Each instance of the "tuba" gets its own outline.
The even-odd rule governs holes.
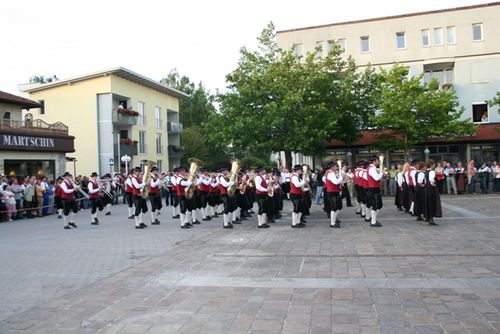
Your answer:
[[[230,197],[234,196],[236,189],[237,185],[236,184],[238,177],[239,172],[241,168],[241,164],[240,160],[236,159],[232,159],[234,160],[231,160],[232,165],[231,168],[230,175],[229,179],[234,183],[227,191],[228,192],[228,196]]]
[[[151,168],[156,164],[154,161],[150,160],[144,160],[140,161],[144,164],[144,171],[143,175],[142,182],[144,186],[140,191],[140,196],[145,199],[147,199],[148,198],[149,190],[151,187],[151,182],[150,184],[151,178]]]
[[[199,170],[203,164],[204,163],[200,160],[195,158],[191,158],[187,161],[190,165],[189,173],[188,177],[188,181],[191,182],[191,186],[185,188],[185,196],[187,199],[191,199],[193,197],[196,185],[194,181],[196,178]]]

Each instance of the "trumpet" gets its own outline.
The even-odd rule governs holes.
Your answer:
[[[384,155],[380,155],[379,158],[379,168],[381,174],[383,170]]]
[[[89,199],[89,195],[84,191],[83,191],[77,183],[71,179],[70,181],[74,188],[78,190],[86,199]]]

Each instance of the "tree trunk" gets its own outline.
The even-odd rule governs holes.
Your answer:
[[[290,169],[292,168],[292,152],[287,150],[288,151],[284,151],[285,155],[285,166]]]
[[[409,159],[409,155],[407,143],[407,136],[405,133],[404,138],[404,156],[406,161],[410,160]]]

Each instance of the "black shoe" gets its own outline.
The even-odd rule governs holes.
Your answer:
[[[379,222],[374,223],[376,224],[370,224],[371,227],[382,227],[382,224]]]
[[[290,226],[293,228],[301,228],[305,227],[305,223],[304,225],[301,221],[301,223],[294,225]]]
[[[151,222],[151,225],[160,225],[160,221],[158,220],[153,221],[155,222]]]
[[[58,219],[62,219],[62,215],[58,215],[57,217]]]
[[[247,217],[243,215],[239,218],[240,221],[245,220],[247,220]]]
[[[365,217],[364,221],[367,222],[371,222],[371,219],[366,219]]]
[[[353,207],[352,203],[351,205],[347,205],[347,207]]]
[[[91,221],[91,225],[96,225],[100,224],[96,221],[92,222]]]
[[[209,221],[212,219],[209,217],[205,217],[207,218],[202,218],[202,221]]]
[[[99,222],[98,218],[95,218],[95,222],[99,223],[97,222]]]
[[[235,221],[233,221],[232,224],[241,224],[241,221],[237,220]]]
[[[135,228],[138,229],[144,229],[144,226],[140,225],[136,225]]]
[[[180,226],[182,229],[189,229],[190,227],[191,226],[185,224]]]
[[[398,207],[396,208],[400,211],[403,211],[403,208],[402,207]]]
[[[416,220],[419,221],[423,221],[424,219],[420,216],[418,216]]]
[[[146,228],[149,226],[143,223],[140,223],[140,226],[144,227],[142,228]]]
[[[361,214],[361,211],[357,212],[359,211],[354,212],[357,214]]]
[[[275,223],[275,220],[272,218],[268,218],[267,222],[270,223]]]
[[[111,214],[110,210],[109,212],[106,212],[105,215],[111,215]]]
[[[336,224],[340,224],[341,222],[340,218],[339,220],[338,218],[336,221]]]
[[[360,214],[362,218],[365,218],[366,216],[367,215]]]
[[[257,226],[259,227],[257,228],[269,228],[270,226],[266,223],[262,225]]]
[[[334,224],[332,225],[331,223],[330,226],[332,228],[340,228],[340,225],[336,223]]]
[[[222,227],[225,229],[232,229],[233,227],[233,225],[231,224],[229,224]]]
[[[429,225],[435,226],[439,226],[439,224],[434,222],[435,221],[431,220],[427,223],[429,223]]]
[[[132,216],[129,216],[128,219],[134,219],[134,218],[133,214]]]
[[[71,226],[73,227],[76,228],[78,227],[74,222],[71,222],[67,224]]]
[[[282,215],[278,213],[278,215],[277,213],[274,217],[275,219],[279,219],[283,216]]]
[[[66,226],[65,224],[64,229],[71,229],[71,227],[67,225]]]
[[[193,225],[192,223],[186,223],[184,224],[190,227],[194,226]]]
[[[197,225],[201,224],[197,219],[196,221],[191,224]]]
[[[176,215],[171,218],[175,219],[180,218],[180,215]]]

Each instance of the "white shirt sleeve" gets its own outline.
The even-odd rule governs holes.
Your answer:
[[[416,179],[417,183],[415,184],[424,184],[425,182],[425,173],[421,172],[420,173],[419,171],[418,176]],[[415,175],[417,174],[416,172]]]
[[[209,177],[204,177],[204,175],[201,179],[202,184],[206,185],[210,185],[211,183],[211,181]]]
[[[88,190],[89,194],[93,194],[99,192],[99,187],[94,188],[94,186],[93,182],[89,182],[88,185]]]
[[[434,170],[430,170],[429,173],[429,183],[434,186],[435,184],[435,174],[436,174]]]
[[[151,187],[155,187],[159,186],[161,182],[160,178],[157,178],[155,182],[153,178],[151,178],[150,183]]]
[[[261,192],[267,192],[267,188],[263,187],[262,184],[262,176],[258,175],[255,178],[255,184],[256,190],[260,191]]]
[[[337,185],[341,184],[343,180],[343,177],[341,175],[337,175],[337,174],[333,172],[329,172],[327,178],[330,181],[334,184]]]
[[[413,182],[413,184],[416,184],[416,178],[415,180],[416,170],[412,170],[408,173],[410,173],[410,177],[412,178]]]
[[[176,183],[182,185],[180,186],[188,187],[192,185],[192,182],[189,181],[181,178],[179,177],[177,181],[179,183]]]
[[[399,187],[402,187],[403,185],[404,179],[402,174],[403,174],[402,172],[398,172],[396,176],[397,183]]]
[[[234,186],[234,182],[230,181],[226,181],[225,177],[224,176],[220,176],[222,177],[219,177],[219,182],[223,187],[227,188],[232,186],[233,184]]]
[[[67,186],[66,182],[63,181],[61,184],[61,188],[65,193],[70,194],[74,192],[74,187],[73,189],[69,189]]]
[[[291,178],[291,183],[293,183],[295,187],[300,188],[304,185],[304,181],[299,179],[298,175],[293,174]]]
[[[172,176],[170,180],[171,180],[172,185],[176,186],[176,184],[177,186],[179,181],[177,176]]]
[[[125,184],[131,187],[133,186],[131,179],[132,178],[128,178],[125,180]]]
[[[382,179],[383,175],[383,173],[380,173],[378,172],[376,167],[372,165],[371,168],[369,168],[368,172],[371,177],[376,181],[380,181]]]
[[[131,179],[133,187],[137,189],[141,189],[145,186],[144,183],[139,184],[137,181],[138,180],[134,177]]]

